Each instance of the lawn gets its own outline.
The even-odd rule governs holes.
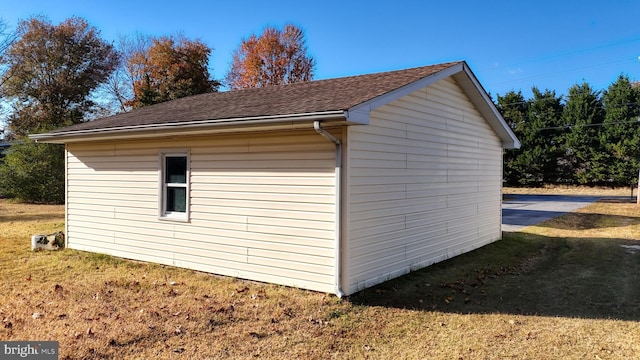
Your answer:
[[[640,252],[624,246],[640,245],[640,207],[630,200],[617,198],[588,206],[576,212],[515,233],[505,234],[504,240],[343,299],[326,294],[205,274],[187,270],[138,262],[71,250],[31,252],[29,236],[63,229],[63,209],[59,206],[18,205],[0,201],[0,340],[54,340],[60,343],[60,359],[224,359],[228,358],[313,359],[631,359],[640,354]]]

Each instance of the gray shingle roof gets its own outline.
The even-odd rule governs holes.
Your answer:
[[[145,107],[128,112],[52,131],[48,134],[106,130],[112,128],[131,127],[161,124],[177,124],[187,122],[224,119],[236,119],[314,113],[349,109],[357,105],[377,97],[461,63],[460,61],[395,71],[323,80],[260,88],[197,95]]]

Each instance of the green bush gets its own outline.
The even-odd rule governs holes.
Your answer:
[[[0,195],[15,199],[22,202],[59,204],[64,203],[64,146],[56,144],[40,144],[26,138],[8,148],[5,156],[0,164]]]

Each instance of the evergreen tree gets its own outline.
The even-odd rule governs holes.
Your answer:
[[[526,132],[526,118],[528,102],[524,98],[521,91],[516,92],[512,90],[503,96],[498,95],[496,106],[516,136],[522,141]],[[504,157],[504,179],[505,183],[511,186],[520,185],[520,176],[522,173],[522,163],[518,161],[526,149],[528,144],[522,144],[519,149],[511,149],[506,151]]]
[[[606,169],[607,177],[603,179],[608,186],[625,186],[635,183],[640,165],[640,124],[638,120],[640,116],[640,89],[633,87],[627,76],[620,75],[615,83],[611,84],[603,94],[603,101],[605,112],[604,124],[600,132],[599,140],[602,151],[601,162],[601,167]]]
[[[562,173],[573,175],[572,182],[584,185],[591,185],[605,182],[606,174],[604,170],[600,165],[603,153],[598,136],[599,130],[604,118],[604,108],[599,92],[595,91],[586,82],[580,85],[576,84],[569,89],[568,96],[562,115],[562,121],[568,130],[564,135],[564,152],[563,156],[565,168]]]
[[[517,159],[516,164],[521,173],[519,183],[528,186],[540,186],[559,181],[558,174],[558,161],[562,152],[559,136],[561,132],[559,118],[562,111],[562,96],[556,96],[555,92],[547,89],[543,94],[538,88],[532,87],[533,98],[528,100],[525,124],[520,140],[522,144],[522,153]]]

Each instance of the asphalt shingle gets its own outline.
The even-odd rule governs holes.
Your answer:
[[[111,128],[130,127],[211,120],[252,118],[284,115],[305,114],[337,110],[345,110],[461,63],[460,61],[387,72],[267,87],[197,95],[166,102],[107,117],[61,129],[53,130],[50,134],[62,132],[107,130]]]

